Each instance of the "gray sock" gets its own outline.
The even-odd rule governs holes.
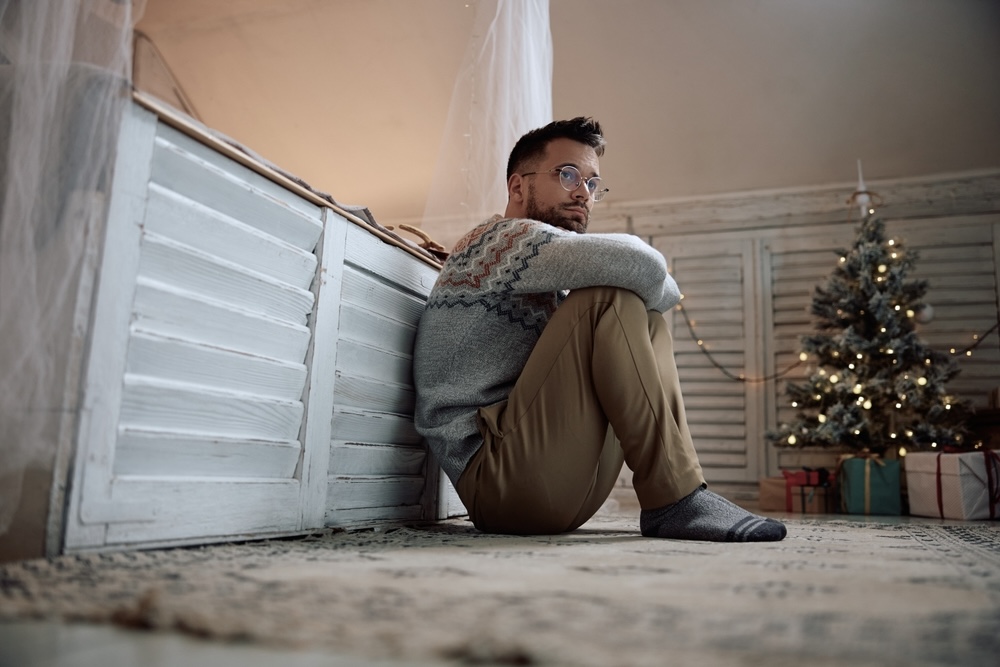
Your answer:
[[[651,537],[727,542],[740,541],[778,541],[786,537],[786,528],[781,522],[752,514],[701,486],[683,499],[675,503],[658,509],[642,510],[640,514],[640,528],[642,536]]]

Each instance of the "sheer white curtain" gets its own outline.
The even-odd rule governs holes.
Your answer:
[[[128,96],[132,29],[145,0],[0,0],[0,536],[7,532],[19,503],[26,471],[35,468],[46,472],[30,479],[51,479],[51,469],[66,465],[66,445],[71,443],[79,417],[78,393],[87,325],[100,247],[94,240],[102,234],[120,115]]]
[[[505,174],[508,155],[516,140],[526,132],[552,121],[552,46],[548,0],[478,0],[474,25],[461,70],[455,85],[441,148],[426,205],[423,228],[448,248],[467,230],[493,213],[502,213],[506,205]]]

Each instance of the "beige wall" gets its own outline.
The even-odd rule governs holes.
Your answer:
[[[594,115],[605,125],[610,144],[601,169],[613,191],[602,207],[607,211],[652,202],[743,191],[809,187],[856,182],[855,160],[862,158],[867,179],[896,179],[1000,168],[1000,2],[972,0],[550,0],[554,48],[554,115]],[[383,224],[421,219],[454,82],[477,4],[458,0],[211,0],[149,0],[141,27],[150,35],[206,123],[230,135],[346,203],[367,205]],[[449,240],[456,230],[440,229]]]

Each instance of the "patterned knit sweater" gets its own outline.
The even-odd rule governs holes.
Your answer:
[[[677,304],[680,294],[661,254],[634,235],[622,234],[578,234],[536,221],[524,219],[504,219],[497,215],[472,230],[456,244],[431,292],[418,327],[414,353],[414,379],[416,391],[416,427],[454,485],[483,441],[476,423],[477,409],[507,399],[546,323],[571,289],[595,286],[612,286],[631,290],[643,299],[648,309],[663,312]]]

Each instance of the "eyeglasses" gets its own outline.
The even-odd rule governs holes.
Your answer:
[[[596,176],[585,180],[579,170],[575,166],[568,165],[539,172],[529,172],[520,175],[525,176],[549,173],[558,172],[560,184],[565,190],[572,192],[579,188],[584,182],[589,193],[595,202],[600,202],[609,191],[608,187],[601,189],[602,179]]]

